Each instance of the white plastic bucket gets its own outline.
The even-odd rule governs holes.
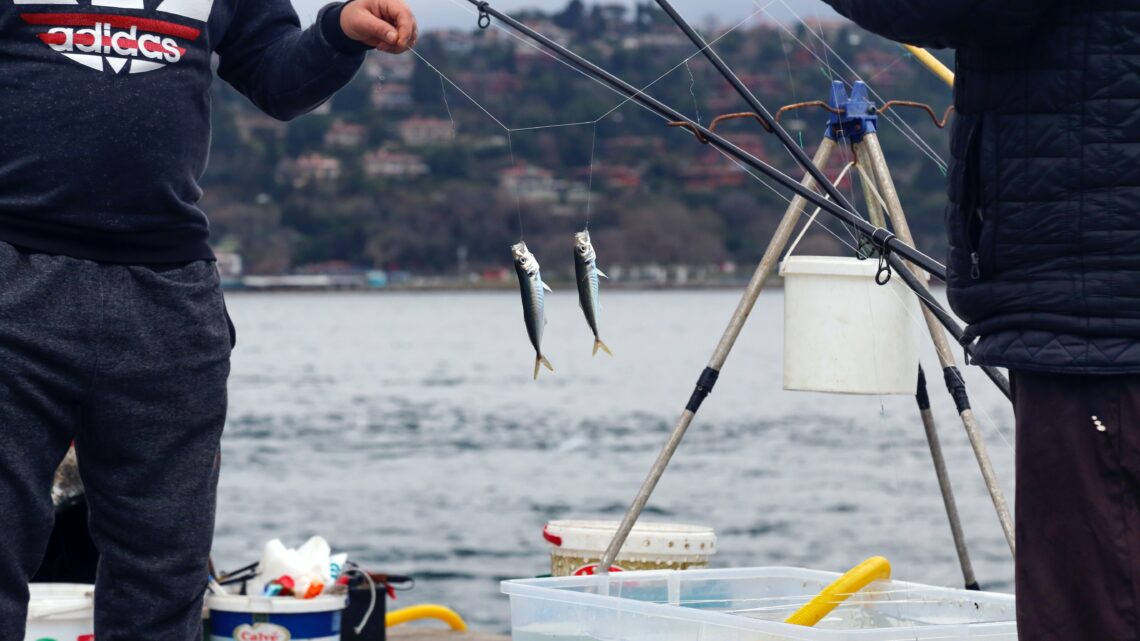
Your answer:
[[[873,395],[915,394],[917,379],[919,332],[915,320],[922,318],[916,297],[896,275],[883,287],[874,282],[879,261],[840,257],[790,256],[781,264],[780,273],[784,278],[785,300],[784,389],[791,390]]]
[[[300,599],[288,597],[245,596],[231,595],[209,595],[206,599],[206,606],[209,611],[209,641],[340,641],[341,613],[347,603],[344,596],[321,596],[311,599]]]
[[[85,584],[64,584],[34,583],[29,586],[30,596],[25,641],[94,641],[94,586]]]
[[[686,569],[706,567],[710,556],[716,553],[716,535],[712,528],[694,525],[655,523],[637,523],[616,558],[614,570]],[[551,568],[553,576],[589,575],[595,572],[597,565],[620,525],[617,521],[550,521],[543,530],[544,537],[551,545]]]

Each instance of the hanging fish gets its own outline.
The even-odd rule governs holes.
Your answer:
[[[536,355],[533,378],[537,379],[541,364],[553,372],[553,367],[541,352],[541,341],[545,324],[544,301],[545,292],[552,290],[542,281],[539,265],[533,254],[529,251],[522,241],[510,247],[519,281],[522,298],[525,325],[531,342],[535,349]]]
[[[599,347],[612,357],[612,353],[599,337],[597,323],[599,308],[599,277],[607,277],[596,265],[596,254],[591,242],[588,229],[574,234],[575,253],[575,269],[580,306],[595,337],[592,354],[596,355]]]

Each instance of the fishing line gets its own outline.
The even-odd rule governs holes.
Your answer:
[[[519,190],[520,180],[515,179],[514,188],[516,200],[516,208],[519,231],[519,240],[522,241],[524,237],[523,219],[521,209],[521,196]],[[517,171],[518,169],[513,148],[513,142],[510,128],[506,130],[511,164],[512,168]]]
[[[903,119],[889,112],[883,112],[881,116],[937,165],[942,172],[946,172],[946,163],[936,151]],[[815,52],[814,48],[805,43],[781,22],[776,20],[776,24],[785,33],[820,62],[826,65],[826,61]],[[850,64],[824,41],[821,45],[833,54],[836,58],[857,81],[864,79],[852,68]],[[799,14],[794,11],[784,0],[773,0],[781,3],[813,37],[819,38]],[[868,88],[872,96],[881,103],[885,103],[885,99],[868,84]],[[849,88],[852,84],[845,79],[840,78]],[[752,0],[754,4],[759,5],[758,0]]]
[[[794,103],[799,103],[800,101],[795,80],[790,62],[789,47],[785,40],[782,31],[777,31],[777,35],[780,37],[781,49],[785,59],[788,75],[788,79],[791,90]],[[798,128],[797,133],[800,148],[804,149],[804,144],[802,128]]]
[[[447,95],[445,82],[442,74],[439,73],[441,89],[441,94],[447,114],[451,123],[452,136],[453,140],[455,138],[457,129],[455,119],[451,111]]]
[[[597,124],[595,121],[592,134],[587,194],[586,211],[585,230],[588,231],[591,217],[592,185],[593,181],[596,143],[597,133]]]
[[[984,407],[975,408],[972,404],[970,409],[975,409],[981,412],[986,426],[1000,438],[1011,454],[1015,452],[1014,448],[998,425],[996,421]],[[924,316],[920,319],[894,288],[888,288],[909,316],[912,322],[922,330],[927,330],[928,326]],[[884,212],[888,211],[887,205],[877,186],[871,183],[865,185],[883,208]],[[953,368],[954,375],[963,386],[967,384],[959,369]],[[916,296],[923,300],[933,300],[933,298],[925,298],[916,292]]]
[[[695,77],[689,65],[689,61],[693,58],[691,57],[685,60],[685,67],[689,75],[690,81],[689,88],[689,92],[692,98],[696,118],[695,119],[698,124],[703,124],[702,122],[699,104],[695,91],[695,86],[696,82]]]

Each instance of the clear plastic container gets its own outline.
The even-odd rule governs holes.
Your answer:
[[[915,641],[1016,640],[1014,596],[931,586],[897,581],[876,582],[849,598],[812,629],[781,622],[841,575],[834,573],[793,568],[753,568],[674,571],[630,572],[599,576],[561,577],[503,582],[502,591],[510,597],[513,641]]]

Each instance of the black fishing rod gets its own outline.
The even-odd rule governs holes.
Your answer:
[[[484,0],[467,0],[479,9],[479,26],[489,25],[492,16],[554,53],[575,68],[669,121],[682,123],[700,139],[761,173],[860,232],[885,256],[894,252],[939,279],[945,281],[946,269],[941,263],[902,241],[889,230],[873,225],[854,212],[847,200],[826,180],[820,181],[821,185],[839,197],[834,200],[828,199],[679,112],[511,17],[493,8]],[[925,287],[918,293],[921,298],[930,296]],[[884,261],[883,273],[890,273]]]

